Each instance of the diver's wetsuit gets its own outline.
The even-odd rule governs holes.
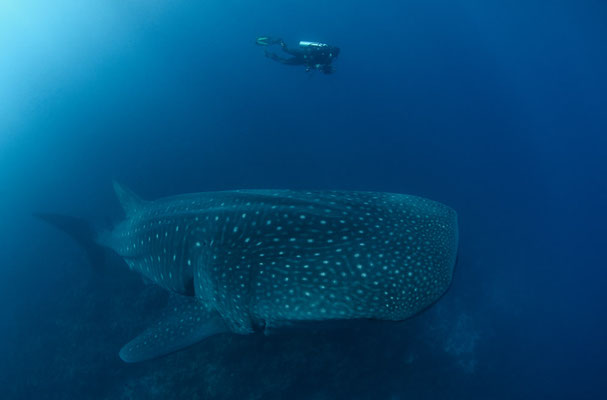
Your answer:
[[[279,44],[284,52],[292,56],[292,57],[285,58],[266,50],[265,54],[268,58],[286,65],[305,65],[307,71],[318,69],[325,73],[330,73],[334,71],[330,63],[338,56],[340,49],[334,46],[323,44],[314,43],[310,45],[302,46],[301,43],[310,43],[308,42],[301,42],[299,48],[295,49],[289,49],[285,42],[280,39],[276,39],[272,44]]]

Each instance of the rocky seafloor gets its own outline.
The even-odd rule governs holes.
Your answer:
[[[45,301],[32,303],[16,321],[19,334],[5,356],[9,361],[4,379],[4,398],[69,399],[370,399],[451,398],[466,397],[467,393],[500,393],[500,387],[491,379],[494,366],[489,359],[483,359],[483,346],[490,345],[491,331],[479,332],[477,320],[467,314],[465,303],[452,291],[431,309],[408,321],[393,323],[369,321],[324,329],[291,330],[274,335],[255,334],[246,336],[227,334],[217,335],[183,351],[156,360],[128,365],[118,358],[118,350],[157,316],[168,298],[167,293],[153,285],[143,283],[137,274],[115,267],[110,274],[98,280],[95,275],[68,283]]]

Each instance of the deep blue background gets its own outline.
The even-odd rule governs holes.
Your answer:
[[[30,217],[34,211],[54,211],[83,217],[101,223],[120,214],[110,186],[114,178],[149,199],[184,192],[244,188],[300,188],[370,190],[417,194],[443,202],[459,211],[462,253],[451,290],[436,308],[428,327],[443,319],[446,329],[436,329],[436,365],[425,363],[416,387],[398,386],[398,377],[369,379],[379,398],[431,398],[447,396],[473,398],[603,398],[607,368],[606,251],[607,150],[607,6],[601,1],[544,1],[506,2],[470,0],[357,1],[205,1],[203,6],[167,1],[53,1],[24,0],[0,4],[0,229],[2,340],[2,375],[14,398],[35,394],[60,399],[83,366],[53,362],[69,340],[53,334],[55,317],[76,325],[82,316],[66,319],[68,296],[90,278],[83,255],[71,241]],[[279,65],[266,58],[253,39],[260,34],[278,35],[294,45],[298,40],[321,40],[341,47],[335,75],[307,75],[302,68]],[[134,365],[112,379],[108,367],[85,376],[106,376],[105,387],[121,387],[126,379],[146,375]],[[441,355],[474,364],[459,371],[441,368]],[[232,376],[228,384],[254,387],[265,383]],[[230,370],[229,359],[213,354],[216,368]],[[69,350],[86,354],[92,344],[76,341]],[[111,397],[117,391],[97,392],[91,388],[89,397]],[[462,352],[449,350],[450,339],[464,343]],[[142,386],[133,396],[154,397]],[[458,387],[459,373],[470,381]],[[135,316],[138,306],[124,306]],[[386,367],[398,376],[397,364]],[[295,383],[283,391],[298,392]]]

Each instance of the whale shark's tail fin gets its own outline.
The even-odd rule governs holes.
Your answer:
[[[73,217],[50,213],[34,213],[35,217],[48,223],[56,228],[65,232],[72,238],[84,249],[89,260],[94,270],[101,270],[105,263],[106,253],[103,247],[96,242],[96,233],[89,223],[81,219]]]

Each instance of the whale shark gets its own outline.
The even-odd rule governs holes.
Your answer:
[[[411,195],[387,193],[346,191],[246,190],[183,194],[147,202],[122,185],[114,182],[114,188],[126,216],[110,231],[96,233],[85,225],[50,214],[38,214],[42,218],[71,234],[95,258],[103,247],[117,253],[130,268],[175,295],[178,300],[171,304],[160,319],[124,346],[118,355],[126,362],[137,362],[151,359],[183,349],[212,335],[224,332],[247,334],[259,331],[268,332],[291,324],[364,319],[400,321],[410,318],[435,303],[447,290],[451,282],[458,249],[458,229],[457,214],[452,208],[435,201]]]

